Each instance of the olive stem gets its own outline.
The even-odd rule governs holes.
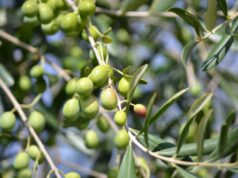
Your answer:
[[[125,13],[123,13],[119,10],[114,10],[108,9],[97,7],[96,9],[96,13],[102,13],[113,16],[120,17],[135,17],[139,18],[152,17],[177,17],[177,15],[171,12],[154,13],[151,13],[147,11],[129,11]]]
[[[100,172],[93,170],[88,169],[80,165],[73,163],[60,160],[59,159],[59,163],[60,163],[68,167],[79,170],[79,171],[87,174],[96,178],[106,178],[108,177],[104,174]]]
[[[57,178],[61,178],[61,176],[56,166],[51,158],[48,153],[44,145],[38,136],[33,128],[28,124],[27,120],[28,120],[26,115],[22,109],[21,106],[16,99],[10,90],[1,78],[0,80],[0,86],[8,97],[16,109],[21,119],[28,130],[29,132],[32,136],[42,152],[45,158],[49,164],[52,170],[55,174]]]
[[[71,78],[69,74],[62,68],[53,62],[49,60],[43,55],[40,53],[39,49],[32,46],[26,43],[21,41],[15,37],[4,31],[0,29],[0,38],[4,39],[15,45],[20,47],[33,54],[35,54],[39,56],[39,60],[40,59],[43,57],[45,58],[46,62],[50,64],[52,67],[53,68],[57,71],[58,75],[63,77],[66,81],[69,81]]]
[[[178,165],[191,166],[211,167],[226,168],[236,168],[238,167],[238,163],[237,162],[231,163],[226,163],[208,162],[191,162],[179,160],[173,157],[166,157],[161,155],[157,152],[153,152],[151,151],[147,148],[142,145],[136,138],[133,133],[132,133],[130,128],[128,128],[128,134],[132,142],[139,148],[144,152],[148,153],[151,156],[158,159],[171,163]]]

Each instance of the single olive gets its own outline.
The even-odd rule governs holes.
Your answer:
[[[120,126],[124,126],[126,123],[127,119],[127,115],[125,111],[121,110],[120,110],[116,112],[114,116],[114,120],[117,125]]]
[[[36,1],[37,0],[29,0],[25,1],[21,8],[23,13],[25,14],[23,15],[30,17],[37,16],[38,12],[38,5]]]
[[[104,133],[108,132],[110,128],[110,125],[108,121],[104,116],[100,115],[97,119],[96,123],[99,130]]]
[[[78,115],[80,111],[80,108],[78,100],[74,98],[71,98],[73,99],[69,99],[68,102],[67,100],[63,107],[63,114],[65,118],[69,121],[73,121],[76,120]]]
[[[17,173],[17,178],[32,178],[32,170],[28,168],[25,168],[21,170]]]
[[[35,111],[31,112],[31,113],[28,120],[29,125],[37,132],[39,132],[43,131],[43,130],[45,126],[45,118],[43,114],[37,111]]]
[[[52,11],[56,11],[57,7],[57,1],[59,0],[47,0],[46,3],[52,10]]]
[[[94,85],[94,86],[99,87],[104,85],[108,78],[108,71],[106,66],[104,65],[99,65],[94,68],[93,69],[90,74],[89,77],[92,81]]]
[[[147,109],[144,105],[140,104],[136,104],[136,106],[135,104],[133,109],[135,113],[135,114],[141,117],[145,117],[147,113]]]
[[[85,142],[85,146],[86,144],[87,148],[91,148],[90,149],[98,147],[99,143],[99,138],[96,132],[92,130],[88,130],[85,134],[84,138]]]
[[[32,145],[28,147],[26,151],[29,155],[32,160],[38,160],[36,159],[41,160],[43,156],[39,148],[37,147],[39,146],[33,145]]]
[[[56,5],[58,9],[63,9],[61,10],[66,9],[68,8],[68,6],[65,0],[57,0],[56,3]]]
[[[128,134],[126,130],[124,129],[120,130],[119,129],[118,134],[117,132],[115,139],[114,137],[114,142],[117,148],[120,149],[125,149],[129,143],[130,139]]]
[[[91,95],[93,91],[94,88],[93,83],[94,82],[90,81],[92,80],[86,77],[82,77],[84,78],[80,78],[77,82],[76,85],[76,89],[77,93],[83,97],[87,97]]]
[[[63,176],[66,178],[81,178],[80,174],[79,174],[75,172],[70,172],[66,174]]]
[[[53,20],[47,24],[41,24],[41,28],[44,33],[44,34],[48,35],[52,35],[56,33],[59,29],[59,22],[58,24],[57,20]]]
[[[101,103],[104,108],[108,110],[112,110],[116,108],[117,106],[117,101],[118,103],[117,97],[115,92],[112,88],[108,87],[109,88],[103,89],[102,93],[101,91],[100,99]]]
[[[17,154],[13,162],[13,167],[18,170],[24,169],[24,168],[28,167],[30,160],[29,155],[25,152],[21,152]]]
[[[19,82],[19,86],[21,90],[25,91],[29,91],[30,90],[32,85],[31,84],[31,79],[26,75],[22,75],[21,77],[20,75]]]
[[[44,23],[48,23],[54,18],[54,14],[52,9],[45,3],[40,3],[39,6],[39,17],[41,22]]]
[[[44,69],[42,65],[36,65],[32,67],[30,71],[30,75],[35,78],[37,78],[42,77],[44,73]]]
[[[13,112],[4,112],[0,117],[0,128],[4,131],[8,132],[12,130],[14,127],[16,122],[16,118]]]
[[[81,111],[84,117],[85,117],[90,119],[95,117],[98,113],[99,109],[99,105],[96,97],[92,95],[86,98],[82,98],[82,96],[79,100]]]
[[[112,168],[108,171],[107,176],[107,178],[117,178],[118,176],[118,168],[114,167],[115,168]]]
[[[60,25],[63,31],[68,32],[72,32],[76,30],[78,28],[79,24],[78,15],[76,13],[72,12],[71,12],[69,13],[68,13],[62,17]]]
[[[80,15],[84,17],[93,15],[95,11],[96,7],[95,2],[92,0],[80,0],[78,10]]]
[[[72,78],[74,79],[69,80],[67,84],[66,83],[65,91],[68,95],[72,95],[76,92],[76,88],[77,78]]]
[[[119,82],[118,85],[118,89],[119,93],[123,95],[124,96],[126,96],[129,90],[130,81],[129,78],[123,77],[122,77]]]

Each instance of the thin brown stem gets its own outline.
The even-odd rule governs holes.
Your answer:
[[[8,97],[17,111],[26,128],[27,128],[29,132],[34,139],[37,144],[42,152],[45,158],[49,164],[51,168],[51,170],[53,170],[57,178],[61,178],[61,176],[56,166],[51,158],[48,153],[44,145],[38,136],[33,128],[28,124],[27,120],[28,120],[26,115],[22,109],[21,106],[16,99],[10,90],[3,81],[4,80],[0,79],[0,86]]]
[[[60,160],[59,159],[59,163],[60,163],[66,166],[77,170],[83,173],[87,174],[96,178],[106,178],[108,177],[104,174],[100,172],[94,170],[88,169],[78,164],[73,163]]]
[[[194,166],[209,167],[226,168],[234,168],[238,167],[238,163],[237,162],[233,163],[226,163],[208,162],[191,162],[179,160],[173,157],[166,157],[161,155],[157,152],[153,152],[149,150],[140,143],[133,134],[130,130],[131,129],[128,129],[128,133],[131,140],[136,146],[142,150],[142,151],[147,153],[153,157],[167,162],[179,165],[190,166]]]
[[[45,57],[45,56],[40,53],[39,49],[32,46],[26,43],[21,41],[15,37],[4,31],[0,29],[0,38],[5,39],[5,40],[10,42],[15,45],[20,47],[33,54],[35,54],[39,55],[39,59],[41,59],[43,57],[45,58],[46,62],[50,64],[52,67],[53,68],[57,71],[58,75],[62,77],[67,81],[71,79],[70,75],[62,68],[56,64],[46,58]]]
[[[104,8],[97,7],[96,9],[96,13],[103,14],[101,13],[105,14],[118,17],[134,17],[138,18],[153,17],[177,17],[177,15],[173,13],[169,12],[153,13],[151,13],[147,11],[129,11],[125,13],[123,13],[119,10],[104,9]]]

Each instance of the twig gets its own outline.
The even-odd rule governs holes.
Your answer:
[[[147,11],[129,11],[125,13],[123,13],[119,10],[104,9],[104,8],[97,7],[96,9],[96,13],[101,13],[113,16],[120,17],[139,17],[137,18],[146,17],[177,17],[177,15],[173,13],[169,12],[155,13],[151,13]]]
[[[21,41],[15,37],[4,31],[0,29],[0,37],[20,47],[30,52],[35,54],[39,53],[38,49],[32,46]]]
[[[74,163],[64,161],[60,160],[59,159],[59,163],[60,163],[68,167],[79,170],[81,172],[87,174],[96,178],[106,178],[108,177],[104,174],[100,172],[94,170],[88,169],[84,167]]]
[[[167,162],[176,164],[180,165],[189,166],[193,166],[210,167],[227,168],[233,168],[238,167],[238,163],[237,162],[233,163],[224,163],[200,162],[191,162],[179,160],[172,157],[166,157],[161,155],[160,156],[158,152],[153,152],[144,147],[136,138],[131,132],[129,128],[128,130],[128,133],[131,140],[134,144],[142,150],[142,151],[147,153],[153,157]]]
[[[23,111],[20,105],[10,90],[2,80],[1,78],[0,81],[0,86],[8,97],[17,111],[26,128],[30,131],[29,132],[32,136],[42,152],[45,158],[49,164],[51,168],[51,170],[53,170],[57,178],[61,178],[61,176],[57,168],[46,150],[45,146],[44,145],[41,141],[40,139],[33,128],[28,124],[27,119],[28,121],[27,117]]]
[[[45,57],[45,56],[40,53],[39,49],[32,46],[26,43],[21,41],[15,37],[4,31],[0,29],[0,38],[4,39],[10,42],[15,45],[20,47],[33,54],[35,54],[39,55],[39,60],[42,57],[44,57],[47,63],[48,63],[56,70],[59,75],[60,76],[61,76],[67,81],[71,79],[70,75],[62,68],[56,64],[46,58]]]

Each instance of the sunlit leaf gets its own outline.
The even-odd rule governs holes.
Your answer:
[[[174,166],[180,175],[184,178],[197,178],[197,176],[196,176],[184,169],[176,165]]]
[[[166,11],[173,6],[176,2],[176,0],[154,0],[151,6],[150,11],[151,13],[156,12],[161,12]]]
[[[123,0],[123,2],[121,4],[121,9],[120,9],[122,13],[124,13],[128,11],[132,11],[135,10],[147,2],[149,0]]]
[[[227,7],[227,5],[226,0],[217,0],[218,7],[220,8],[226,18],[228,16]]]
[[[189,12],[185,10],[178,8],[172,8],[168,11],[176,13],[179,16],[188,24],[192,26],[195,30],[198,36],[200,36],[200,32],[204,30],[202,26],[198,20],[197,21],[197,17],[196,17]]]
[[[129,147],[128,145],[127,150],[123,158],[120,168],[118,178],[137,178],[135,169],[135,165],[133,153],[131,144],[129,144]]]
[[[126,111],[130,110],[129,109],[132,98],[134,92],[136,87],[141,79],[145,72],[148,67],[148,65],[146,64],[142,66],[137,69],[134,73],[132,78],[130,82],[128,94],[127,93],[127,98]]]
[[[213,95],[213,93],[208,93],[206,94],[205,94],[194,102],[190,109],[188,113],[188,118],[192,118],[200,112],[210,101]]]
[[[153,123],[160,118],[160,117],[174,102],[181,96],[186,92],[188,91],[188,88],[184,89],[180,91],[173,96],[162,105],[152,116],[147,118],[145,123],[144,126],[143,131],[145,134],[145,139],[147,143],[147,137],[146,135],[148,134],[149,126]]]
[[[204,13],[204,18],[207,29],[210,31],[215,27],[217,16],[217,3],[216,1],[218,0],[207,0],[207,10],[205,14]]]
[[[214,67],[220,63],[224,58],[226,54],[230,48],[234,40],[234,36],[226,33],[224,33],[223,36],[220,41],[216,43],[216,44],[209,53],[208,57],[207,58],[202,64],[201,69],[205,71],[210,69]],[[234,33],[237,31],[238,27],[238,22],[237,17],[233,22],[231,28],[232,32]]]
[[[204,114],[204,116],[201,120],[198,125],[197,132],[197,139],[196,137],[197,143],[197,160],[200,161],[202,157],[203,153],[204,145],[204,139],[205,135],[208,121],[212,113],[212,110],[208,111]]]
[[[183,49],[182,54],[182,62],[184,66],[185,66],[189,59],[191,55],[192,51],[194,48],[198,43],[198,41],[192,40],[191,41],[187,43]]]
[[[0,77],[4,82],[8,87],[9,85],[9,87],[14,85],[15,81],[14,79],[8,70],[0,63]]]

